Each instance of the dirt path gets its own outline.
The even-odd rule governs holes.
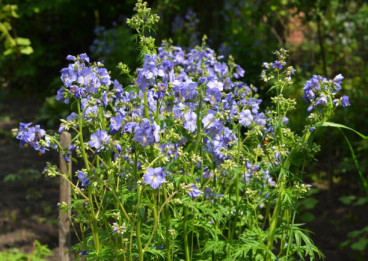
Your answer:
[[[21,149],[17,141],[11,137],[11,129],[17,127],[19,118],[24,116],[24,121],[30,121],[36,111],[35,105],[28,101],[18,101],[10,102],[6,101],[1,103],[0,116],[1,116],[0,125],[0,251],[11,248],[17,248],[27,253],[31,252],[34,240],[38,240],[43,244],[47,244],[52,249],[57,247],[57,227],[56,222],[57,218],[58,186],[55,180],[45,178],[41,173],[47,161],[56,163],[58,158],[56,153],[51,153],[41,156],[36,152],[31,149]],[[3,180],[7,178],[7,183]]]

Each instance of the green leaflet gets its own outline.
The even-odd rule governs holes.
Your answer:
[[[360,177],[363,184],[363,186],[368,197],[368,186],[367,181],[362,172],[359,166],[359,164],[354,151],[348,139],[344,133],[341,129],[342,128],[344,128],[350,130],[354,132],[358,135],[363,139],[368,139],[368,137],[353,129],[344,125],[331,122],[325,122],[314,125],[317,127],[334,127],[339,128],[340,131],[344,137],[349,147],[354,163],[358,171]]]
[[[339,129],[342,134],[344,137],[349,147],[353,160],[358,171],[360,177],[363,184],[363,186],[368,197],[368,186],[367,181],[363,174],[361,170],[357,159],[354,151],[348,139],[341,129]]]
[[[351,128],[341,124],[330,122],[325,122],[317,124],[316,123],[315,127],[331,127],[344,128],[350,130],[354,132],[358,135],[363,139],[368,139],[368,136],[366,136],[359,132]]]

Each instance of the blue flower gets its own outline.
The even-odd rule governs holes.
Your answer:
[[[201,76],[198,80],[198,83],[201,84],[207,83],[207,78],[202,76],[202,78]]]
[[[350,106],[349,100],[349,96],[344,95],[343,97],[342,95],[341,102],[342,107],[345,107]]]
[[[98,106],[96,105],[92,106],[87,106],[85,110],[84,109],[83,118],[84,119],[91,121],[94,117],[97,117],[98,113]]]
[[[281,70],[283,67],[281,62],[279,61],[274,61],[271,65],[272,68],[276,70]]]
[[[236,67],[237,71],[233,73],[233,77],[236,79],[238,79],[242,77],[243,77],[245,72],[243,68],[238,65],[236,65]]]
[[[159,143],[160,141],[160,137],[161,139],[160,134],[161,129],[160,125],[159,125],[155,122],[151,125],[151,129],[153,133],[154,138],[154,142]]]
[[[196,130],[197,126],[196,124],[197,116],[194,112],[187,112],[189,113],[185,113],[184,116],[185,121],[184,124],[184,128],[192,132],[194,132]]]
[[[198,185],[197,187],[194,183],[191,183],[191,184],[187,186],[188,191],[188,195],[193,199],[201,195],[201,190],[198,189]]]
[[[196,98],[198,94],[197,90],[196,92],[197,83],[194,82],[190,82],[190,83],[183,85],[180,91],[180,97],[183,98],[187,101]]]
[[[250,125],[253,119],[253,115],[252,117],[250,110],[246,109],[247,110],[243,110],[239,115],[239,124],[243,125],[248,126]]]
[[[154,141],[154,134],[151,128],[138,127],[135,131],[134,141],[135,139],[135,141],[140,143],[143,147],[147,147],[149,144],[153,145]]]
[[[324,96],[322,96],[316,101],[315,106],[322,105],[326,105],[327,103],[327,98]]]
[[[76,59],[76,57],[71,55],[67,55],[66,60],[71,61],[75,61]]]
[[[77,175],[79,179],[80,179],[82,183],[81,185],[84,187],[89,185],[90,184],[88,176],[83,172],[82,171],[78,171]]]
[[[110,120],[110,127],[111,133],[115,133],[121,128],[121,124],[122,118],[121,114],[119,114],[115,117],[112,117]]]
[[[161,83],[157,86],[159,87],[159,91],[163,93],[167,90],[168,85],[165,83]]]
[[[88,255],[88,251],[84,251],[79,254],[82,256],[87,256]]]
[[[76,85],[72,85],[70,88],[70,93],[71,93],[76,96],[77,99],[82,98],[86,97],[85,96],[85,88],[80,88]]]
[[[67,97],[65,97],[65,93],[66,89],[64,88],[62,88],[58,90],[57,93],[56,100],[62,102],[63,102],[67,104],[69,103],[69,98]]]
[[[128,122],[130,123],[126,123],[123,128],[123,131],[121,132],[127,132],[132,133],[135,128],[139,127],[139,125],[135,122]]]
[[[151,56],[147,54],[144,60],[144,64],[142,69],[138,69],[138,76],[136,82],[139,88],[142,92],[147,91],[145,90],[156,83],[156,78],[157,76],[164,77],[165,73],[161,67],[163,67],[158,65],[157,60],[157,56],[155,55]]]
[[[313,101],[315,97],[315,92],[314,94],[313,90],[309,89],[310,90],[305,90],[303,97],[303,99],[309,101],[307,102],[311,102]]]
[[[20,127],[16,138],[20,140],[20,145],[22,148],[30,146],[34,149],[38,151],[41,156],[47,149],[44,147],[39,145],[39,141],[44,137],[46,133],[45,130],[41,129],[39,124],[33,127],[31,127],[31,123],[20,123]]]
[[[206,90],[206,96],[204,100],[207,101],[208,101],[212,104],[214,104],[220,101],[221,101],[221,93],[218,88],[211,88]]]
[[[77,80],[77,72],[75,72],[72,65],[70,64],[67,68],[63,68],[61,71],[61,79],[66,87],[70,87],[71,86],[73,82]]]
[[[98,75],[99,73],[101,83],[107,86],[111,85],[111,82],[109,73],[106,68],[100,68],[98,71]]]
[[[144,183],[150,185],[153,189],[157,189],[160,188],[163,183],[166,182],[165,177],[164,168],[160,167],[154,168],[151,168],[151,167],[147,169],[146,174],[142,177],[144,177]]]
[[[84,53],[79,55],[80,59],[88,63],[89,63],[90,60],[88,56]]]
[[[211,128],[215,125],[213,124],[217,121],[213,118],[215,118],[215,115],[210,113],[208,114],[202,118],[202,121],[204,128]]]
[[[208,82],[207,87],[210,89],[216,88],[217,89],[220,91],[223,91],[223,83],[216,80],[215,80]]]
[[[335,84],[335,87],[336,91],[342,90],[341,89],[341,83],[344,78],[342,75],[343,74],[339,74],[335,76],[333,80]]]
[[[77,117],[79,116],[74,112],[73,112],[68,116],[67,115],[66,120],[69,122],[73,121],[73,120]]]
[[[90,147],[98,149],[103,149],[105,144],[110,140],[110,138],[105,130],[97,130],[97,132],[92,134],[91,137],[91,139],[88,143]]]

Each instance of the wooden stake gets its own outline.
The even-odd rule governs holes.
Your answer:
[[[70,223],[69,218],[71,214],[70,210],[66,213],[60,210],[59,211],[59,261],[71,261],[71,253],[66,253],[69,249],[71,244],[70,239],[71,241],[70,230]],[[65,181],[63,177],[60,177],[60,203],[66,202],[69,206],[71,202],[70,199],[71,192],[71,188],[67,181]],[[69,177],[68,172],[67,165],[71,174],[71,159],[68,164],[66,162],[61,151],[60,154],[60,169],[62,173]],[[71,134],[65,131],[61,133],[60,138],[61,145],[64,149],[71,145]]]

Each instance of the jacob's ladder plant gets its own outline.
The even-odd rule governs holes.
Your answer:
[[[204,44],[187,51],[166,41],[156,50],[153,38],[149,35],[158,19],[142,0],[136,3],[136,13],[127,23],[136,30],[141,52],[142,67],[132,75],[124,64],[118,65],[131,81],[131,85],[123,86],[112,78],[101,62],[92,62],[86,54],[67,57],[69,65],[61,70],[61,79],[64,86],[57,92],[57,100],[69,104],[74,111],[66,119],[62,119],[58,133],[43,130],[39,125],[21,123],[16,135],[23,147],[31,146],[41,154],[50,149],[61,151],[67,161],[81,161],[85,167],[67,175],[59,172],[56,166],[48,164],[44,172],[48,176],[62,175],[70,184],[73,192],[71,205],[60,202],[60,208],[72,210],[71,220],[79,243],[72,247],[74,251],[90,260],[297,260],[322,255],[301,225],[296,223],[296,201],[305,195],[310,186],[303,183],[304,166],[310,162],[319,148],[312,140],[318,127],[329,120],[336,108],[350,106],[348,96],[339,96],[343,76],[337,75],[333,80],[316,75],[304,85],[304,102],[311,104],[303,133],[297,134],[288,127],[288,113],[296,107],[296,100],[283,96],[284,90],[293,87],[294,68],[287,66],[287,50],[275,51],[275,61],[263,64],[262,78],[273,88],[272,106],[263,110],[255,87],[242,81],[244,70],[230,57],[227,62]],[[73,133],[72,145],[67,148],[60,147],[59,133],[65,130]]]

